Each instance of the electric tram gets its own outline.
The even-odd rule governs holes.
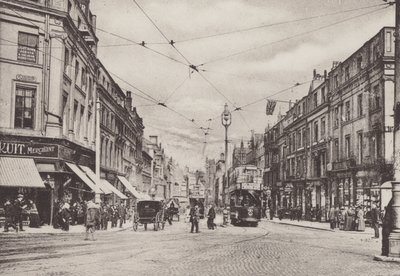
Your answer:
[[[261,205],[262,172],[262,170],[253,165],[238,166],[233,170],[230,177],[231,181],[229,188],[230,200],[230,218],[233,225],[245,224],[249,225],[256,226],[261,219],[262,210]]]

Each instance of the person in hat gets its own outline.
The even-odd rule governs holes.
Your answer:
[[[364,212],[362,206],[357,206],[356,219],[356,227],[357,231],[363,232],[365,231],[365,227]]]
[[[18,233],[18,228],[15,223],[15,208],[14,206],[9,199],[6,199],[6,202],[4,203],[5,221],[4,228],[4,232],[8,232],[10,227],[14,228],[17,233]]]
[[[15,213],[15,222],[19,224],[19,231],[24,231],[23,228],[23,224],[22,213],[23,211],[26,207],[24,200],[24,196],[22,194],[18,194],[17,198],[14,203]]]
[[[99,206],[92,201],[94,200],[91,200],[87,202],[86,220],[85,224],[86,228],[86,233],[85,240],[89,240],[89,235],[90,233],[93,241],[95,240],[94,235],[95,229],[100,219],[100,217]]]
[[[196,230],[196,233],[199,233],[199,224],[200,214],[198,205],[195,205],[194,209],[193,207],[190,214],[191,229],[191,233],[193,233],[195,227]]]

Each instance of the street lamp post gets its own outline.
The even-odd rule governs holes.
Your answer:
[[[228,168],[227,164],[228,144],[228,127],[231,125],[231,121],[232,117],[230,111],[228,110],[228,106],[229,105],[225,104],[223,113],[221,115],[221,120],[222,124],[225,128],[225,185],[224,185],[227,190],[229,186],[228,179]],[[224,206],[226,202],[224,198],[223,197],[224,204]],[[224,196],[225,197],[225,193],[224,194],[223,192]]]

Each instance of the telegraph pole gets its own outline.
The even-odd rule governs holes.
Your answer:
[[[400,122],[400,0],[396,0],[395,3],[396,7],[395,18],[395,89],[394,103],[395,102],[394,111],[394,142],[393,144],[394,150],[393,154],[394,158],[394,180],[392,183],[392,199],[393,203],[392,208],[393,215],[391,216],[392,230],[389,236],[389,257],[400,257],[400,186],[400,168],[399,164],[400,156],[400,128],[399,130]]]

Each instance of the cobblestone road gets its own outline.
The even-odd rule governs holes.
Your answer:
[[[46,234],[20,235],[4,234],[0,235],[0,275],[51,275],[155,275],[160,273],[164,275],[400,275],[400,264],[377,262],[373,261],[373,255],[379,254],[380,243],[368,235],[359,233],[329,232],[263,222],[257,227],[235,227],[219,228],[214,231],[206,229],[203,220],[200,234],[190,234],[188,225],[181,222],[175,222],[173,226],[169,226],[163,231],[145,231],[141,227],[137,233],[130,230],[113,233],[105,233],[97,232],[97,240],[93,242],[83,241],[83,235],[74,233],[51,235]]]

